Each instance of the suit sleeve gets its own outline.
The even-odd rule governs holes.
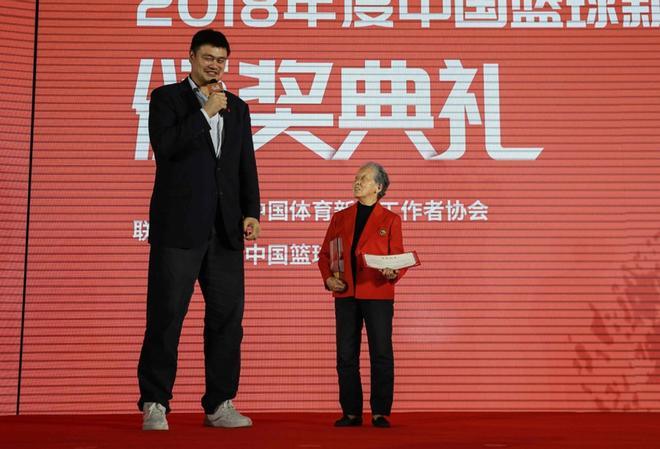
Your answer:
[[[183,118],[177,116],[173,99],[164,89],[160,88],[152,91],[149,107],[149,132],[150,142],[156,158],[170,159],[186,150],[188,142],[210,130],[210,126],[200,109]]]
[[[327,291],[327,287],[325,284],[325,280],[334,275],[333,274],[330,268],[330,241],[337,236],[335,215],[333,215],[329,226],[326,232],[325,236],[319,255],[318,265],[322,278],[323,285]]]
[[[400,216],[396,215],[393,221],[390,233],[389,254],[400,254],[405,252],[403,243],[402,230],[402,224]],[[400,280],[404,275],[408,269],[400,269],[397,278],[388,281],[394,284]]]
[[[242,213],[244,217],[252,217],[260,220],[260,197],[257,168],[253,142],[249,107],[245,104],[245,111],[241,121],[243,125],[241,131],[243,135],[241,140],[242,144],[239,166],[240,200]]]

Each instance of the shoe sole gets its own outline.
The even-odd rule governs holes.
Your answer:
[[[168,427],[167,425],[163,427],[159,426],[143,426],[142,429],[144,431],[168,431],[169,429],[169,425]]]
[[[250,427],[253,425],[251,421],[249,424],[241,425],[216,425],[206,418],[204,421],[204,426],[206,427],[219,428],[237,428]]]

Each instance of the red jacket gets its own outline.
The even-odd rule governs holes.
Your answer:
[[[320,252],[318,264],[325,287],[325,280],[333,275],[330,266],[330,242],[337,237],[341,237],[343,242],[344,256],[344,270],[343,277],[348,287],[344,292],[333,292],[333,297],[354,297],[358,299],[394,299],[394,285],[404,274],[406,270],[400,270],[398,277],[392,280],[386,279],[379,270],[371,268],[365,266],[361,255],[365,253],[378,255],[397,254],[404,252],[402,235],[401,218],[396,214],[376,203],[365,225],[356,249],[357,268],[356,272],[357,282],[353,282],[350,252],[353,241],[354,229],[357,211],[357,204],[338,212],[333,215]]]

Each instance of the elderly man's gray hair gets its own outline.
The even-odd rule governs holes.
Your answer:
[[[374,180],[376,184],[380,184],[382,188],[378,195],[378,200],[385,196],[387,190],[390,183],[388,175],[383,166],[375,162],[368,162],[361,167],[360,169],[369,168],[373,169],[374,173]]]

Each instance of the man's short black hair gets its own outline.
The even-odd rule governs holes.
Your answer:
[[[208,29],[204,29],[199,31],[193,36],[190,47],[190,51],[194,53],[203,45],[210,45],[214,47],[225,48],[229,57],[230,52],[230,47],[227,38],[220,32],[210,28]]]

